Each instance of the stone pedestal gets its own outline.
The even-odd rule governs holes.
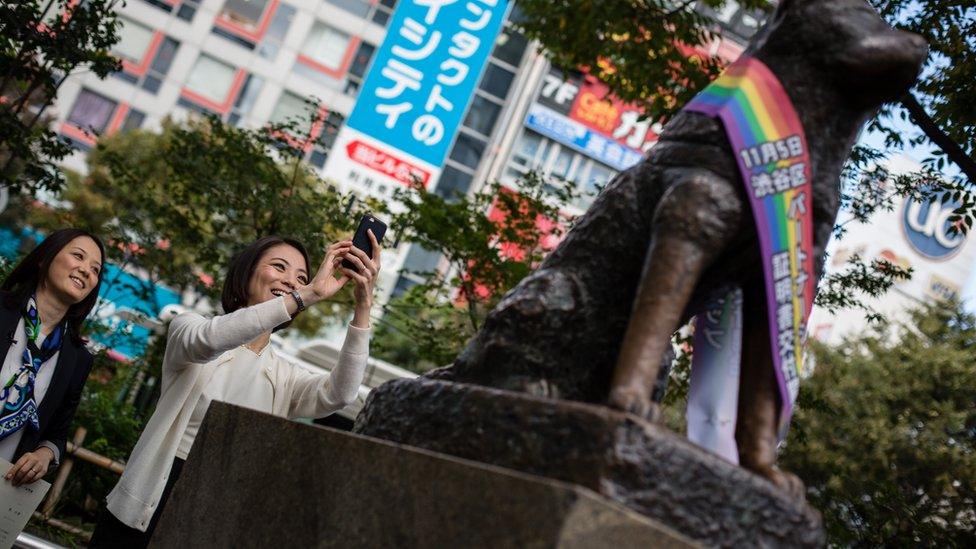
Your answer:
[[[153,546],[185,549],[195,547],[463,547],[468,548],[533,547],[583,548],[588,547],[694,547],[698,545],[654,521],[582,487],[327,428],[301,424],[221,403],[213,402],[154,536]]]
[[[707,545],[730,547],[822,547],[825,539],[819,512],[804,503],[793,501],[768,481],[701,449],[663,427],[605,407],[547,399],[479,386],[423,378],[390,382],[373,391],[356,423],[355,432],[584,486]]]

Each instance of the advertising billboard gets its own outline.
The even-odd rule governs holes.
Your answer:
[[[547,137],[572,148],[618,170],[623,170],[635,164],[642,157],[643,153],[656,143],[662,125],[647,119],[641,120],[641,110],[634,105],[624,103],[610,94],[607,87],[589,75],[565,75],[558,69],[554,68],[546,75],[536,101],[530,108],[525,121],[527,127]]]
[[[937,195],[930,200],[897,199],[892,211],[876,211],[867,223],[850,223],[845,226],[847,233],[829,244],[825,270],[830,272],[844,269],[851,257],[856,254],[866,263],[880,258],[900,267],[913,269],[912,278],[898,283],[879,299],[866,299],[866,304],[893,321],[904,320],[906,311],[923,303],[944,300],[957,300],[963,298],[962,292],[972,277],[976,260],[976,235],[953,232],[948,217],[958,204],[951,201],[943,203]],[[809,335],[825,342],[840,343],[842,338],[869,327],[864,314],[859,311],[839,311],[836,315],[815,307],[808,323]],[[920,168],[908,159],[895,157],[889,167],[893,174],[915,171]],[[838,221],[843,222],[846,215],[842,212]]]
[[[398,3],[384,41],[377,51],[352,112],[340,134],[325,170],[327,175],[369,187],[365,181],[396,186],[418,177],[427,184],[437,177],[501,28],[507,7],[506,0],[403,0]]]

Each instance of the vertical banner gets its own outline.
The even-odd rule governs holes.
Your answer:
[[[351,169],[368,169],[371,177],[403,184],[411,173],[419,175],[424,181],[432,179],[442,165],[501,28],[507,7],[507,0],[401,0],[395,10],[385,38],[377,52],[359,94],[357,102],[340,135],[326,171],[340,178],[349,179]]]
[[[735,437],[738,401],[742,339],[742,290],[735,288],[722,297],[711,301],[704,312],[697,315],[694,335],[692,365],[686,415],[687,421],[687,434],[690,441],[720,456],[734,464],[738,464],[738,452]]]

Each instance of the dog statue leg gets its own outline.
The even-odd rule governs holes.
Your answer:
[[[670,169],[663,176],[679,179],[662,198],[655,212],[651,240],[631,317],[612,378],[609,405],[653,420],[657,420],[657,405],[651,401],[651,392],[658,376],[661,361],[701,275],[738,231],[744,205],[733,183],[709,171],[697,169]]]
[[[804,486],[801,480],[791,473],[778,469],[775,465],[777,456],[778,434],[778,416],[780,408],[780,395],[770,351],[769,331],[765,298],[762,287],[756,285],[745,296],[743,345],[736,436],[740,465],[766,478],[785,491],[793,498],[800,500],[804,498]]]

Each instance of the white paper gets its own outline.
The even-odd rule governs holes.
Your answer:
[[[9,462],[0,458],[0,549],[11,549],[18,535],[22,532],[33,513],[43,500],[50,487],[50,483],[43,480],[38,480],[31,484],[15,487],[9,480],[5,480],[1,477],[14,465]]]

